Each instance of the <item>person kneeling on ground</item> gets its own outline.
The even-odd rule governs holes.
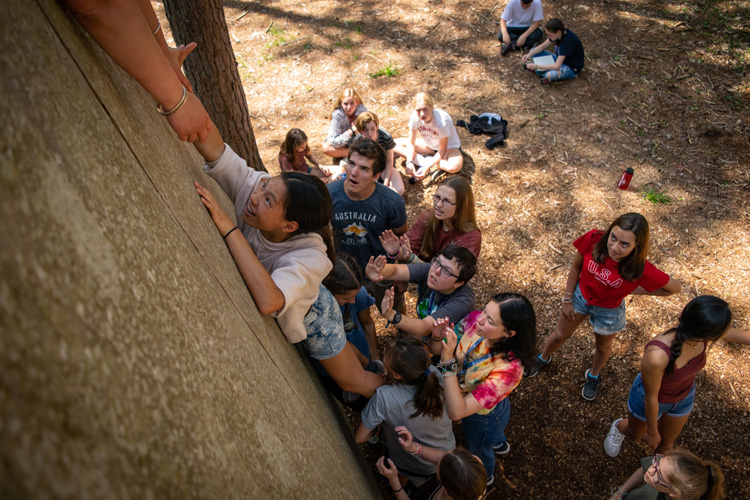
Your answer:
[[[381,306],[381,313],[384,318],[407,333],[423,336],[430,334],[436,318],[448,317],[452,323],[456,323],[473,310],[476,304],[475,293],[467,284],[476,272],[476,257],[466,248],[451,244],[447,246],[434,257],[431,263],[405,264],[386,264],[386,257],[382,255],[375,258],[370,258],[366,268],[366,276],[375,283],[384,280],[410,281],[418,284],[417,317],[404,316],[393,307],[394,295],[393,287],[385,293]]]
[[[544,19],[542,5],[540,0],[510,0],[507,5],[501,17],[498,39],[501,43],[501,55],[506,55],[510,50],[530,49],[540,42],[544,34],[539,27],[542,20]]]
[[[542,77],[541,84],[548,85],[554,81],[578,78],[577,77],[584,67],[584,50],[581,42],[577,35],[570,30],[565,28],[561,20],[553,18],[545,26],[548,39],[532,50],[522,58],[526,68]],[[551,56],[554,60],[554,64],[537,64],[533,62],[533,56],[547,56]],[[550,54],[547,49],[555,44],[555,54]]]

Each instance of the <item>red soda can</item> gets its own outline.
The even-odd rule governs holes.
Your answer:
[[[617,185],[618,188],[622,190],[627,190],[634,173],[633,167],[629,167],[624,171],[623,171],[622,175]]]

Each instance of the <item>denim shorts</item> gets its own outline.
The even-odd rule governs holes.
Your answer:
[[[345,346],[347,341],[340,308],[332,294],[324,286],[320,284],[318,298],[304,318],[304,325],[307,332],[307,337],[303,343],[311,357],[318,360],[325,360],[330,359],[341,353]]]
[[[535,70],[537,75],[543,78],[547,78],[551,81],[564,80],[577,78],[578,74],[570,67],[563,63],[559,70]],[[536,54],[537,57],[551,55],[556,62],[559,55],[555,54],[552,54],[546,51],[543,51]]]
[[[631,387],[627,404],[629,412],[636,418],[642,421],[646,421],[645,410],[645,392],[640,372],[636,377]],[[665,414],[671,417],[682,417],[690,414],[694,408],[695,394],[695,382],[692,388],[686,397],[679,401],[674,403],[659,403],[658,408],[658,418]]]
[[[625,314],[626,310],[624,299],[619,306],[614,308],[608,308],[590,305],[587,304],[585,298],[582,296],[579,285],[577,285],[573,297],[573,306],[576,313],[587,315],[595,333],[602,335],[611,335],[620,332],[626,326],[626,318]]]

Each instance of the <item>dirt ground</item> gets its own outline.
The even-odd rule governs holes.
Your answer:
[[[225,12],[261,155],[268,171],[278,172],[277,152],[287,130],[296,126],[306,131],[317,159],[328,162],[320,150],[335,99],[342,88],[355,87],[394,137],[406,136],[412,95],[426,89],[455,120],[484,112],[497,112],[509,121],[507,146],[490,151],[483,146],[486,138],[458,129],[464,149],[475,158],[474,190],[483,242],[479,274],[471,281],[482,307],[498,291],[519,291],[530,298],[538,314],[540,345],[554,328],[576,237],[594,227],[603,228],[620,213],[637,210],[652,224],[650,261],[683,283],[683,293],[669,297],[628,297],[628,325],[616,342],[612,358],[602,373],[602,390],[595,402],[584,401],[579,394],[594,351],[592,330],[587,324],[554,356],[552,365],[538,377],[523,381],[511,396],[513,412],[507,431],[513,451],[499,461],[489,499],[542,499],[607,498],[649,452],[645,444],[626,442],[619,458],[607,458],[601,445],[612,420],[625,414],[628,389],[638,371],[643,346],[651,336],[674,324],[683,305],[698,294],[714,294],[731,302],[737,327],[750,329],[750,115],[750,1],[684,1],[608,0],[582,3],[565,0],[544,3],[546,18],[559,17],[580,37],[586,50],[586,68],[577,80],[542,88],[537,77],[521,69],[519,52],[501,58],[496,34],[505,3],[456,0],[341,2],[326,0],[266,0],[255,2],[227,1]],[[727,477],[728,499],[750,498],[749,347],[719,343],[711,351],[706,369],[699,375],[696,408],[677,444],[720,464]],[[407,187],[406,198],[410,219],[430,205],[435,186],[427,183]],[[630,191],[620,191],[615,186],[625,167],[636,169]],[[370,464],[384,452],[382,445],[362,448]],[[671,203],[650,203],[642,193],[650,191],[657,202],[664,193]],[[414,492],[413,498],[427,498],[435,483]],[[382,344],[394,333],[378,322]],[[163,6],[153,3],[162,18]]]

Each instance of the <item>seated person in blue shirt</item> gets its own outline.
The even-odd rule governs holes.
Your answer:
[[[522,60],[528,70],[533,71],[542,77],[541,84],[548,85],[554,81],[576,78],[584,66],[584,50],[580,39],[570,30],[565,28],[563,22],[556,18],[552,18],[545,26],[548,39],[523,56]],[[555,64],[539,65],[533,62],[533,56],[543,56],[551,55]],[[551,54],[545,50],[555,45],[555,54]]]

